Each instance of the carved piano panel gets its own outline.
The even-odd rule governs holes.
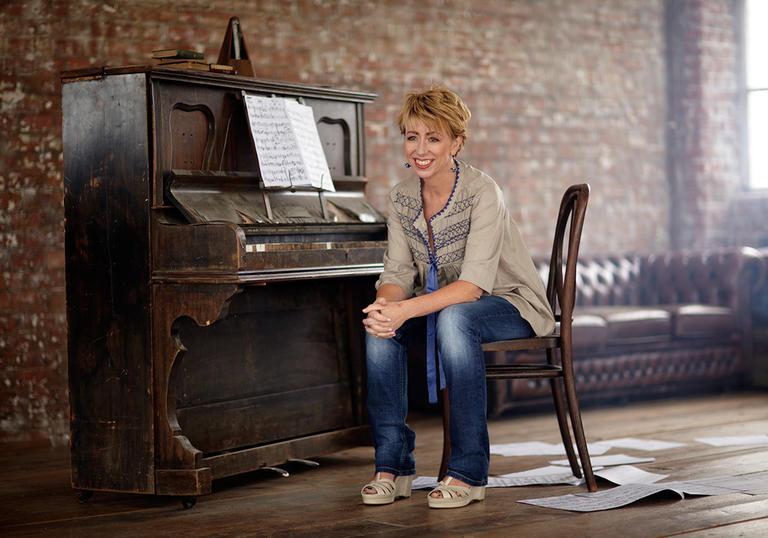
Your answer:
[[[349,352],[345,338],[345,320],[342,285],[336,280],[274,284],[269,291],[264,287],[250,287],[232,299],[227,317],[208,327],[199,327],[189,319],[179,325],[179,340],[187,350],[183,362],[184,373],[177,388],[177,412],[182,429],[195,447],[207,452],[235,449],[355,425],[350,389]],[[220,378],[222,382],[211,384],[212,378]]]
[[[210,109],[203,105],[189,105],[178,101],[170,110],[168,125],[169,131],[172,135],[169,142],[169,160],[172,168],[200,170],[210,169],[214,154],[215,132],[214,118]]]

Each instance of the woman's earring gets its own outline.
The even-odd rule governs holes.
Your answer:
[[[411,167],[410,163],[406,162],[404,164],[405,168],[411,168]]]
[[[454,163],[454,167],[451,168],[451,171],[455,173],[459,171],[459,167],[458,163],[455,158],[455,156],[452,156],[453,161]]]

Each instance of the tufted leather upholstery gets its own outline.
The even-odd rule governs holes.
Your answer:
[[[744,384],[750,367],[751,339],[750,299],[764,281],[765,263],[756,249],[743,248],[580,258],[577,279],[577,307],[573,317],[574,364],[580,401],[603,402],[629,398],[639,398],[693,391],[719,390]],[[549,402],[549,387],[537,379],[489,383],[489,412],[494,414],[521,407],[534,407]],[[525,354],[509,355],[492,359],[496,361],[526,361]],[[542,278],[546,278],[548,260],[536,259],[535,263]]]
[[[634,305],[649,305],[695,303],[739,307],[740,282],[753,291],[762,280],[764,273],[763,261],[758,251],[748,247],[694,252],[687,251],[672,253],[581,258],[578,265],[577,284],[577,304],[581,306]],[[548,260],[538,258],[534,260],[542,279],[546,279]]]

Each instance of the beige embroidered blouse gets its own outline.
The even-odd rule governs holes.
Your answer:
[[[505,207],[501,191],[493,179],[481,171],[459,160],[459,178],[446,205],[431,221],[434,244],[434,260],[437,266],[439,288],[460,279],[470,282],[483,289],[484,294],[502,297],[513,304],[530,324],[537,335],[549,334],[553,329],[555,324],[544,286],[514,221]],[[399,285],[408,296],[425,294],[430,261],[427,224],[423,216],[420,179],[412,178],[397,184],[390,193],[388,223],[388,245],[384,260],[384,270],[375,286],[389,283]]]

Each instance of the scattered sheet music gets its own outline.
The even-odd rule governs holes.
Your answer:
[[[418,476],[414,478],[411,486],[412,490],[425,489],[433,489],[438,486],[438,482],[437,477],[433,476]]]
[[[662,450],[686,446],[685,443],[662,441],[649,439],[627,438],[598,441],[595,445],[604,445],[611,447],[647,451]]]
[[[263,97],[242,91],[253,142],[256,151],[262,181],[266,187],[282,187],[309,186],[330,191],[335,191],[311,107],[303,105],[292,99]]]
[[[575,477],[569,468],[558,466],[547,466],[524,471],[489,477],[487,487],[494,488],[540,485],[572,485],[577,486],[584,483],[584,479]],[[603,469],[595,469],[595,475],[617,485],[629,483],[653,483],[668,477],[668,475],[651,473],[629,465],[624,465]],[[419,476],[414,479],[411,489],[431,489],[437,486],[437,478]]]
[[[633,483],[655,483],[668,477],[670,475],[653,473],[640,469],[631,465],[620,465],[605,468],[594,472],[595,475],[608,481],[618,485]]]
[[[622,438],[588,443],[588,448],[590,455],[599,455],[603,454],[612,448],[620,448],[647,451],[661,450],[685,446],[685,443],[629,438]],[[507,456],[550,455],[565,455],[564,447],[562,443],[555,444],[535,441],[499,444],[493,444],[490,448],[492,454]]]
[[[736,493],[756,495],[768,493],[768,471],[751,475],[733,476],[723,476],[692,480],[663,483],[634,483],[624,484],[612,489],[592,493],[588,492],[561,496],[522,500],[517,502],[550,508],[582,512],[606,510],[627,505],[638,500],[659,494],[668,493],[681,500],[687,495],[711,495]]]
[[[584,493],[523,500],[517,502],[549,508],[581,512],[598,511],[615,508],[627,505],[644,498],[663,492],[671,493],[680,499],[684,498],[684,493],[676,489],[654,484],[624,484],[611,489],[592,493]]]
[[[563,443],[556,444],[534,441],[529,442],[524,442],[501,444],[494,444],[490,446],[490,450],[491,454],[506,456],[552,455],[566,455]],[[607,451],[611,447],[600,443],[588,444],[588,449],[591,454],[599,455]]]
[[[760,445],[768,444],[768,435],[760,435],[737,436],[721,437],[696,438],[695,441],[715,446],[737,446]]]
[[[562,467],[554,466],[550,466],[530,470],[497,476],[489,476],[488,479],[487,487],[494,488],[539,485],[579,485],[583,483],[583,479],[575,477],[570,470]],[[415,478],[412,484],[412,489],[434,489],[437,485],[437,477],[420,477]]]
[[[623,454],[617,454],[613,455],[606,455],[589,458],[593,466],[610,466],[640,463],[654,462],[656,458],[650,457],[636,457]],[[554,465],[569,465],[568,459],[564,460],[551,461],[550,463]]]
[[[569,468],[549,465],[551,466],[542,467],[519,472],[505,474],[495,477],[489,477],[489,487],[492,478],[497,485],[492,487],[501,487],[531,485],[564,484],[579,485],[584,480],[574,476]]]

